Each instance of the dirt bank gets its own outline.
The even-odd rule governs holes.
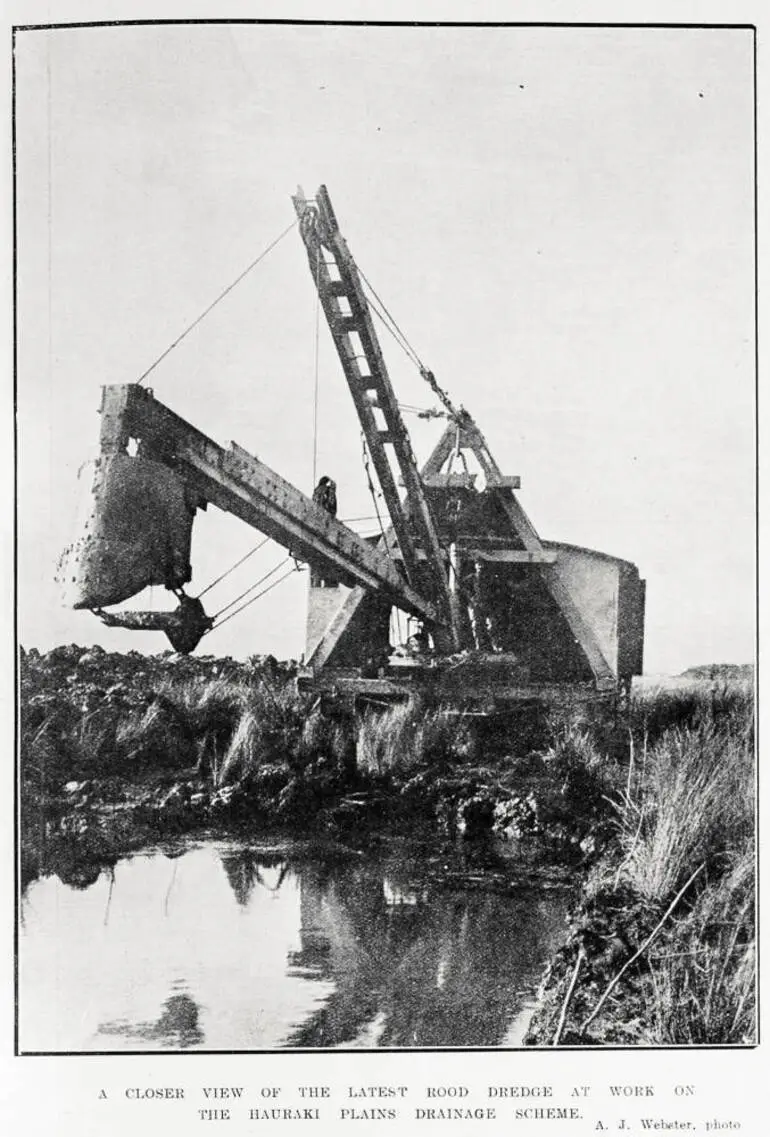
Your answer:
[[[362,714],[321,706],[296,690],[293,665],[256,657],[242,664],[230,659],[107,653],[72,645],[41,655],[33,651],[20,655],[20,775],[22,880],[48,873],[88,874],[148,840],[213,829],[257,834],[276,829],[372,839],[375,834],[422,831],[450,841],[493,837],[529,850],[552,862],[576,863],[595,851],[602,834],[601,787],[575,751],[553,746],[553,726],[533,708],[487,721],[469,720],[447,709],[411,705]]]

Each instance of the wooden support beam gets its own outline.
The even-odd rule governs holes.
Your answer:
[[[446,474],[436,474],[422,479],[424,485],[431,488],[450,489],[473,489],[476,481],[476,474],[464,473],[450,473]]]
[[[348,626],[365,599],[366,593],[362,587],[356,587],[347,596],[341,607],[331,621],[313,652],[306,661],[306,666],[315,673],[325,666],[338,644],[343,633]]]
[[[521,484],[520,476],[515,475],[490,474],[487,478],[487,488],[500,488],[519,489]]]
[[[485,437],[467,413],[462,423],[449,423],[422,471],[423,482],[427,485],[443,485],[438,479],[460,477],[464,475],[442,474],[441,471],[452,455],[467,450],[473,453],[481,468],[488,488],[520,489],[521,480],[519,476],[502,474],[490,454]]]
[[[365,679],[353,673],[332,669],[319,677],[316,671],[309,669],[299,675],[300,685],[311,684],[314,691],[359,697],[402,699],[412,698],[418,693],[427,689],[456,703],[460,700],[488,702],[491,687],[487,681],[475,682],[466,681],[460,689],[438,671],[425,670],[421,680],[413,675],[402,677],[396,674],[382,678]],[[561,705],[572,706],[611,695],[615,688],[614,682],[604,680],[593,684],[581,682],[545,683],[528,682],[524,683],[494,684],[495,704],[540,701],[550,706]]]
[[[520,565],[550,565],[555,563],[557,559],[557,553],[545,549],[540,552],[516,549],[494,548],[477,548],[462,546],[463,553],[474,560],[499,563],[508,563]]]

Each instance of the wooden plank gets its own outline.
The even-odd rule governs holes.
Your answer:
[[[491,683],[469,684],[463,687],[462,696],[469,701],[474,699],[519,702],[536,700],[549,703],[565,702],[611,695],[617,688],[613,681],[600,683]],[[405,698],[416,695],[427,687],[440,697],[443,687],[441,672],[436,671],[425,673],[431,678],[428,684],[412,678],[389,677],[365,679],[347,672],[330,670],[318,678],[306,672],[300,673],[299,680],[312,683],[313,690],[352,696],[356,695]],[[457,698],[457,689],[451,689],[452,698]]]
[[[554,564],[557,559],[557,553],[544,550],[540,552],[516,549],[500,549],[468,548],[463,546],[463,554],[480,561],[532,565]]]
[[[424,485],[431,488],[450,489],[473,489],[476,481],[476,474],[466,473],[451,473],[447,474],[435,474],[422,479]]]
[[[513,475],[491,474],[487,478],[487,486],[490,488],[500,488],[519,489],[521,484],[521,480],[519,476]]]
[[[455,448],[457,439],[457,425],[451,422],[446,427],[433,451],[427,460],[421,471],[421,476],[424,481],[440,474],[441,469]]]

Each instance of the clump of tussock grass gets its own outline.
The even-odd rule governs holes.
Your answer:
[[[407,701],[382,711],[370,709],[362,718],[356,737],[356,761],[358,768],[370,776],[381,777],[385,775],[410,774],[422,762],[417,742],[417,720],[415,704]]]
[[[573,1043],[632,1042],[658,1045],[751,1044],[756,1038],[754,715],[752,684],[742,680],[690,681],[672,689],[637,690],[625,717],[618,720],[613,737],[591,716],[556,722],[551,746],[544,756],[554,769],[581,770],[605,780],[605,804],[613,809],[596,818],[596,829],[609,832],[585,880],[581,903],[573,918],[573,935],[554,963],[551,982],[528,1039],[538,1044],[569,1038]],[[615,762],[623,739],[627,766]]]
[[[732,724],[745,725],[747,719],[753,720],[753,686],[750,680],[712,681],[694,679],[674,686],[639,687],[634,690],[628,709],[628,727],[637,739],[647,738],[648,742],[654,742],[673,727],[687,728],[709,721],[715,725]]]
[[[579,711],[570,710],[566,712],[555,712],[549,715],[547,724],[550,737],[550,744],[542,753],[543,759],[566,769],[572,767],[581,767],[591,771],[597,770],[605,765],[606,759],[599,749],[595,733],[589,719]]]
[[[68,779],[87,778],[115,772],[119,764],[116,752],[116,734],[120,719],[120,711],[116,709],[110,693],[92,685],[84,692],[70,692],[66,687],[35,698],[22,707],[20,726],[20,751],[22,774],[41,779],[50,788]]]
[[[262,751],[262,734],[260,720],[254,710],[247,708],[242,714],[232,735],[221,763],[214,772],[215,783],[219,786],[233,784],[241,781],[259,767]]]
[[[634,791],[632,777],[618,809],[623,857],[619,872],[640,897],[652,904],[662,903],[678,889],[701,862],[710,867],[733,852],[745,848],[753,833],[753,732],[749,723],[720,725],[713,719],[702,717],[695,726],[670,728],[645,755],[644,767]]]
[[[617,800],[618,838],[616,859],[596,869],[585,895],[605,896],[610,907],[618,900],[611,922],[616,929],[656,926],[655,942],[643,959],[645,1041],[662,1044],[743,1043],[755,1039],[754,820],[754,720],[750,686],[737,682],[733,691],[720,688],[690,692],[682,704],[685,717],[635,752],[633,741],[625,788]],[[652,697],[646,697],[650,715],[658,724],[672,714],[669,693],[663,693],[664,712],[658,715]]]
[[[756,1034],[756,962],[754,906],[754,857],[747,849],[736,861],[729,872],[704,887],[692,909],[679,923],[668,944],[649,960],[652,991],[652,1030],[654,1041],[665,1044],[744,1044],[754,1042]]]
[[[418,741],[423,761],[428,764],[440,764],[450,762],[473,762],[478,756],[477,752],[478,748],[475,736],[467,721],[447,708],[439,708],[421,716],[419,728]]]
[[[298,700],[291,684],[273,685],[261,680],[257,684],[187,671],[164,678],[153,696],[129,708],[117,720],[112,716],[114,727],[112,739],[100,748],[109,751],[125,773],[152,767],[183,770],[195,767],[199,774],[207,774],[218,785],[240,780],[248,774],[265,755],[291,746],[298,731],[297,718]]]
[[[579,712],[571,710],[564,712],[556,712],[549,716],[548,727],[551,737],[550,745],[539,754],[544,766],[559,789],[559,798],[542,804],[553,820],[560,820],[584,830],[587,824],[595,824],[603,814],[608,812],[607,797],[613,787],[614,764],[600,748],[590,718]]]
[[[115,732],[114,754],[123,772],[136,772],[149,767],[169,769],[185,762],[193,746],[191,729],[186,717],[170,698],[160,694],[146,706],[133,708],[118,722]]]
[[[411,700],[383,711],[373,710],[364,715],[360,723],[356,740],[356,761],[359,769],[373,777],[410,778],[414,773],[429,766],[437,770],[448,762],[472,758],[474,754],[474,744],[469,729],[460,716],[454,715],[442,707],[428,712],[415,701]]]
[[[217,785],[240,784],[256,778],[263,767],[280,764],[290,768],[304,762],[312,728],[308,727],[308,698],[299,694],[290,683],[276,684],[261,681],[257,686],[247,690],[221,760],[214,772],[214,779]]]
[[[187,765],[194,764],[200,773],[209,773],[215,782],[224,756],[237,730],[250,698],[250,689],[247,684],[220,677],[211,678],[200,675],[193,674],[167,680],[160,688],[160,693],[173,707],[186,728],[189,741],[185,760]]]
[[[247,684],[219,677],[211,678],[193,674],[180,679],[169,679],[160,685],[157,693],[171,702],[196,731],[221,727],[233,730],[242,711],[248,703],[250,690]]]
[[[312,762],[322,756],[329,760],[342,772],[346,772],[352,779],[355,775],[356,767],[355,749],[356,743],[354,730],[350,719],[330,716],[321,709],[320,700],[316,700],[304,721],[298,747],[298,756]]]

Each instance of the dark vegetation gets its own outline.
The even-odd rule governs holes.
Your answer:
[[[628,1044],[751,1044],[756,1039],[754,721],[752,689],[746,682],[644,691],[633,699],[628,718],[623,784],[608,778],[605,797],[612,837],[586,875],[581,903],[573,915],[569,940],[554,960],[544,980],[541,1008],[530,1028],[528,1042],[541,1045]],[[591,754],[588,765],[602,760]]]
[[[705,679],[715,681],[740,681],[753,682],[754,674],[754,668],[752,664],[709,664],[690,667],[682,673],[682,677],[690,679]]]
[[[567,941],[549,968],[528,1041],[535,1045],[749,1043],[755,1032],[753,697],[745,679],[695,679],[668,689],[640,690],[620,715],[597,709],[545,713],[534,706],[484,719],[417,703],[353,712],[296,692],[293,666],[256,656],[245,663],[201,657],[123,655],[72,646],[20,655],[20,858],[22,886],[39,875],[55,874],[74,887],[85,887],[132,847],[195,832],[236,830],[257,836],[273,830],[323,834],[363,844],[392,833],[432,833],[438,842],[499,840],[518,854],[570,867],[583,889],[574,908]]]

